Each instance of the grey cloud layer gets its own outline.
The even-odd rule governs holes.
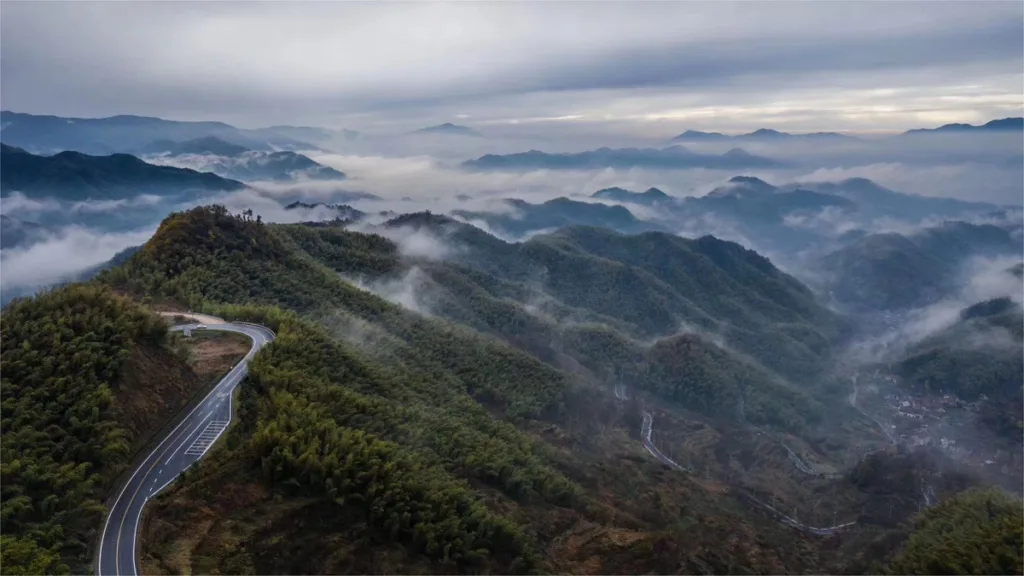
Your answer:
[[[766,94],[855,83],[859,88],[888,88],[927,85],[943,90],[966,85],[1019,93],[1023,38],[1021,4],[1012,2],[914,3],[625,3],[431,4],[279,3],[7,3],[1,6],[3,96],[6,108],[87,116],[129,112],[190,118],[215,117],[247,124],[338,121],[371,123],[385,119],[413,126],[433,116],[469,110],[476,121],[575,113],[582,95],[600,90],[602,98],[586,111],[589,120],[638,112],[656,115],[664,100],[636,105],[637,89],[661,91],[647,97],[657,100],[673,95],[685,104],[713,93],[751,107],[763,106]],[[975,101],[960,104],[961,116],[978,107]],[[1014,104],[1005,98],[992,105],[994,110]]]

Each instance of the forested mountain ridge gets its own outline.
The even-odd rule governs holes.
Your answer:
[[[826,255],[819,262],[820,272],[828,277],[824,284],[837,301],[857,309],[872,310],[887,310],[909,308],[931,303],[946,295],[959,284],[958,269],[972,257],[1021,254],[1021,244],[1005,230],[993,225],[951,221],[925,228],[909,234],[885,233],[867,235],[844,247]]]
[[[497,298],[510,298],[528,307],[540,300],[554,318],[617,323],[638,339],[649,339],[675,334],[689,326],[728,343],[788,376],[804,378],[816,373],[848,328],[847,322],[818,303],[812,293],[797,280],[775,268],[769,260],[734,243],[707,236],[693,240],[655,231],[631,236],[595,227],[572,226],[519,243],[506,243],[471,226],[436,215],[414,214],[390,221],[386,226],[428,231],[452,248],[448,263],[474,270],[475,281]],[[418,267],[429,272],[440,265],[416,261]],[[566,308],[580,313],[567,315]]]
[[[1024,536],[1024,513],[1020,502],[996,490],[970,490],[957,495],[920,515],[914,522],[916,530],[901,553],[887,568],[888,574],[1020,574],[1024,569],[1024,552],[1020,544]]]
[[[6,193],[18,191],[30,197],[52,197],[70,201],[126,199],[142,194],[186,196],[200,192],[240,190],[245,187],[242,183],[222,178],[214,174],[198,172],[194,170],[149,164],[138,158],[127,154],[114,154],[107,156],[91,156],[77,152],[65,151],[52,156],[39,156],[5,144],[0,144],[0,191]]]
[[[384,229],[399,226],[444,232],[460,254],[455,262],[425,260],[401,256],[396,245],[382,236],[298,225],[269,226],[237,219],[213,207],[169,217],[151,242],[123,268],[108,272],[105,279],[135,292],[174,298],[195,308],[205,301],[271,304],[307,313],[345,307],[370,320],[422,331],[436,331],[418,318],[341,280],[338,273],[378,285],[389,282],[416,285],[413,297],[434,314],[494,335],[560,368],[570,368],[587,358],[632,356],[641,363],[614,367],[617,378],[645,374],[632,384],[642,389],[669,391],[668,397],[689,398],[679,387],[701,386],[701,397],[713,390],[695,381],[665,379],[670,372],[649,368],[668,357],[646,358],[638,342],[677,333],[687,323],[706,331],[702,338],[721,338],[781,373],[808,378],[820,371],[843,327],[842,321],[816,303],[804,287],[753,252],[711,238],[689,241],[659,234],[628,237],[585,227],[519,244],[507,244],[472,227],[436,215],[412,215],[391,221]],[[655,274],[656,261],[629,265],[585,251],[605,252],[610,257],[628,258],[628,254],[615,254],[618,242],[625,243],[627,252],[667,242],[663,279]],[[610,340],[583,338],[597,323],[615,327],[623,335]],[[738,398],[733,391],[724,406],[706,397],[699,403],[710,413],[729,413]],[[759,377],[746,382],[751,389],[777,390],[776,378],[761,368]],[[802,419],[764,414],[764,419],[800,428]],[[583,364],[603,374],[610,368],[604,362]],[[708,340],[707,345],[685,349],[694,352],[717,347]],[[597,354],[589,346],[618,348]],[[748,364],[728,351],[735,366]],[[539,284],[528,282],[539,273],[545,277]],[[704,278],[703,288],[692,279]],[[796,408],[807,416],[813,410]]]
[[[505,199],[505,212],[456,210],[451,214],[470,221],[478,220],[487,223],[488,227],[501,233],[518,238],[535,231],[549,231],[571,225],[587,225],[605,227],[625,233],[636,233],[652,230],[663,230],[662,226],[636,217],[626,208],[622,206],[577,201],[569,198],[562,197],[535,204],[517,199]]]
[[[243,569],[256,572],[305,571],[515,571],[565,569],[584,561],[557,547],[545,552],[542,544],[558,537],[582,515],[584,525],[604,542],[620,527],[610,518],[620,516],[635,534],[630,545],[603,555],[601,562],[669,572],[679,566],[728,565],[705,552],[713,534],[748,533],[753,528],[721,507],[727,503],[695,486],[680,486],[671,499],[685,498],[698,518],[710,515],[699,536],[694,523],[680,533],[665,534],[662,506],[645,495],[641,504],[596,492],[596,481],[619,493],[619,481],[593,469],[594,461],[566,451],[564,434],[594,439],[594,410],[608,412],[611,396],[595,396],[565,374],[505,344],[439,320],[424,318],[352,286],[321,262],[367,272],[394,270],[394,245],[382,237],[331,229],[268,225],[229,215],[217,208],[202,208],[168,218],[152,241],[124,265],[101,274],[101,280],[132,292],[177,300],[226,316],[261,322],[277,330],[278,338],[252,363],[253,386],[245,387],[236,450],[211,455],[198,479],[168,496],[150,525],[151,559],[160,570],[185,571],[160,543],[179,541],[190,522],[209,519],[207,509],[235,529],[210,532],[205,549],[224,550],[216,538],[249,542],[228,556],[197,553],[190,568],[199,571]],[[783,562],[754,541],[730,553],[728,562],[773,571]],[[313,547],[300,550],[280,548],[277,537],[291,533],[292,513],[321,528],[303,538]],[[204,487],[231,481],[254,499],[241,508]],[[320,318],[321,328],[281,310],[214,303],[277,303]],[[334,537],[350,544],[347,555],[337,556],[317,543]],[[207,505],[181,516],[175,499],[181,497],[202,499]],[[673,550],[667,556],[636,553],[662,541]],[[654,477],[635,479],[648,495],[662,490]],[[245,510],[257,510],[260,523],[235,521]],[[368,554],[371,546],[387,546],[386,559]],[[273,505],[276,493],[301,510]],[[317,259],[309,254],[314,245],[323,251]],[[257,463],[263,476],[247,475]],[[554,436],[536,434],[547,427]]]
[[[798,389],[756,363],[715,342],[714,332],[674,330],[658,339],[636,337],[651,329],[614,316],[613,305],[595,311],[593,297],[543,296],[548,284],[533,281],[538,271],[573,264],[626,269],[634,241],[578,229],[513,245],[447,218],[422,213],[395,219],[371,235],[329,226],[270,225],[211,206],[171,215],[140,251],[96,280],[132,296],[268,325],[279,337],[256,356],[238,402],[238,420],[223,446],[211,452],[194,471],[149,505],[140,545],[142,570],[148,573],[587,572],[628,573],[841,571],[845,560],[820,541],[795,538],[791,529],[752,509],[740,495],[755,489],[748,478],[761,450],[772,447],[787,465],[768,474],[793,473],[784,451],[760,433],[744,433],[734,411],[745,412],[751,421],[800,436],[822,416],[816,388]],[[612,286],[670,286],[674,274],[702,274],[717,282],[692,297],[712,323],[736,323],[761,339],[774,339],[772,329],[791,334],[821,362],[844,322],[805,300],[803,288],[758,255],[731,244],[712,239],[662,249],[670,264],[663,279],[641,261],[627,276],[642,281]],[[644,410],[656,414],[659,434],[668,432],[674,413],[685,410],[698,415],[686,430],[708,458],[744,473],[729,484],[669,468],[647,455],[637,441]],[[452,257],[440,259],[410,253],[402,235],[417,228],[422,233],[444,230]],[[780,304],[757,315],[745,309],[759,301],[714,296],[745,289]],[[407,308],[385,301],[389,285],[413,287],[427,302],[398,298]],[[505,271],[471,265],[485,253],[508,264]],[[630,401],[619,401],[609,388],[617,382],[629,386]],[[798,333],[820,320],[825,328],[813,335]]]
[[[908,389],[936,394],[950,393],[971,403],[984,396],[993,399],[980,420],[1005,438],[1020,440],[1020,432],[1024,427],[1024,362],[1021,352],[1024,347],[1024,309],[1009,298],[998,298],[975,304],[962,310],[957,322],[913,345],[891,363],[890,369]]]
[[[102,502],[136,450],[179,408],[200,383],[179,352],[170,350],[166,323],[161,318],[128,299],[100,286],[75,285],[44,293],[32,299],[17,299],[4,309],[0,321],[3,401],[0,428],[4,437],[0,470],[0,514],[3,520],[2,571],[21,574],[87,573],[95,537],[102,525],[105,510]],[[141,381],[142,372],[151,377]]]

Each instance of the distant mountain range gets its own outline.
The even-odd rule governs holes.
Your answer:
[[[856,136],[833,132],[820,132],[797,134],[779,131],[773,129],[761,128],[749,133],[734,135],[729,135],[717,132],[708,132],[692,130],[688,130],[673,138],[672,142],[717,142],[733,140],[740,141],[789,141],[796,140],[826,142],[837,142],[859,140]],[[1024,117],[1010,117],[991,121],[981,125],[959,124],[949,124],[934,128],[925,128],[908,130],[902,134],[916,134],[938,132],[984,132],[989,131],[998,132],[1024,130]]]
[[[269,152],[249,149],[213,136],[184,141],[159,140],[143,147],[139,150],[146,154],[146,159],[159,164],[193,168],[214,173],[223,177],[246,181],[273,181],[286,182],[304,179],[317,180],[344,180],[348,177],[342,172],[330,167],[319,164],[307,156],[291,151],[279,151]]]
[[[490,154],[462,163],[462,167],[473,170],[535,170],[539,169],[572,170],[611,168],[624,168],[684,169],[691,168],[742,169],[784,167],[785,163],[774,159],[752,155],[740,148],[734,148],[723,154],[706,154],[694,152],[682,146],[676,145],[664,149],[646,148],[642,149],[634,148],[617,149],[605,148],[577,153],[547,153],[535,150],[504,155]]]
[[[856,139],[854,137],[834,132],[821,132],[805,134],[794,134],[768,129],[759,129],[751,133],[736,135],[728,135],[716,132],[707,132],[688,130],[673,138],[673,142],[706,142],[732,140],[765,141],[788,140],[794,139],[828,141],[839,141]]]
[[[432,126],[416,130],[411,134],[438,134],[464,136],[477,137],[484,136],[476,130],[465,126],[457,125],[450,123],[445,123],[440,125]]]
[[[905,132],[905,134],[916,134],[932,132],[974,132],[997,131],[1020,131],[1024,130],[1024,117],[1009,117],[1007,118],[993,120],[981,125],[973,125],[962,123],[956,123],[943,125],[939,127],[930,129],[915,129]]]
[[[68,201],[124,199],[144,194],[152,194],[182,199],[196,197],[199,193],[238,190],[246,187],[240,182],[193,170],[149,164],[134,156],[123,154],[95,156],[69,151],[50,156],[39,156],[5,144],[0,144],[0,191],[4,194],[17,191],[31,197],[50,197]]]
[[[243,129],[221,122],[192,122],[167,120],[159,118],[124,115],[102,118],[74,118],[1,111],[0,116],[0,142],[40,154],[51,154],[67,150],[97,155],[116,153],[136,153],[143,147],[157,141],[187,141],[211,136],[253,150],[269,151],[286,150],[313,150],[319,148],[310,141],[323,142],[338,134],[348,139],[351,134],[347,131],[338,133],[320,128],[289,126],[276,126],[251,130]]]
[[[953,199],[920,196],[893,191],[861,177],[835,182],[793,183],[776,186],[753,176],[737,176],[703,196],[678,198],[655,188],[642,193],[616,187],[597,191],[590,196],[596,199],[658,208],[651,219],[662,227],[689,236],[712,234],[770,253],[779,258],[794,259],[789,263],[805,269],[804,255],[837,249],[870,234],[879,219],[887,217],[911,223],[920,223],[934,218],[957,219],[980,217],[995,221],[1000,212],[995,205]],[[543,220],[531,217],[515,224],[521,227]],[[1006,215],[1006,233],[1013,234],[1013,219]]]

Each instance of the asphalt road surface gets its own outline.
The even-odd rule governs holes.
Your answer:
[[[204,329],[242,333],[253,339],[253,346],[247,354],[160,443],[136,469],[118,494],[108,514],[100,540],[97,563],[97,573],[101,575],[137,575],[137,539],[142,511],[147,501],[176,479],[180,474],[203,456],[228,427],[232,417],[232,391],[245,378],[249,362],[258,350],[274,339],[274,332],[262,326],[240,323],[211,323]],[[196,329],[198,323],[173,327],[172,330]]]

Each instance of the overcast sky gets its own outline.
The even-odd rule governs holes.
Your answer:
[[[450,121],[486,128],[601,130],[640,135],[670,135],[690,128],[741,132],[763,126],[794,131],[887,131],[1021,115],[1024,104],[1024,2],[932,2],[554,3],[427,3],[1,2],[0,13],[0,104],[7,110],[85,117],[136,114],[187,120],[223,120],[245,127],[284,123],[389,132]]]

